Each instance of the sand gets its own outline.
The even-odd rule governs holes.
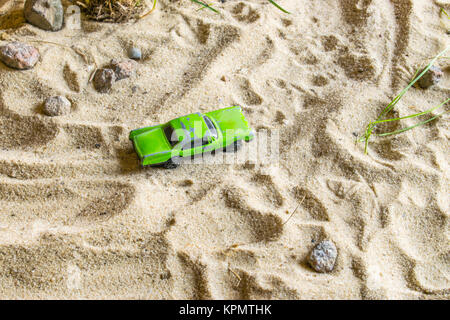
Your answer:
[[[24,22],[22,14],[23,1],[2,1],[0,20],[0,39],[25,41],[38,47],[43,58],[33,70],[15,72],[0,63],[0,298],[69,299],[448,299],[450,295],[449,240],[449,136],[447,116],[400,135],[373,139],[366,156],[363,144],[355,144],[355,135],[362,134],[366,126],[409,81],[418,67],[449,45],[448,22],[440,13],[441,6],[450,12],[449,0],[327,0],[279,0],[292,14],[284,14],[264,0],[213,2],[220,14],[201,9],[189,1],[159,0],[157,10],[142,21],[118,25],[82,21],[81,29],[46,32]],[[193,112],[204,112],[240,104],[253,129],[280,133],[280,158],[272,163],[243,164],[185,165],[175,170],[141,169],[127,134],[133,129],[159,123]],[[117,82],[109,94],[99,94],[88,81],[93,70],[116,58],[125,58],[128,46],[142,47],[144,57],[135,77]],[[448,59],[438,61],[445,74],[440,84],[427,90],[412,88],[396,107],[394,115],[403,116],[433,107],[449,97],[450,80]],[[321,240],[332,239],[339,250],[334,272],[319,275],[306,264],[309,251]],[[49,118],[42,114],[41,105],[47,96],[64,95],[73,103],[71,115]],[[416,123],[413,118],[386,128],[391,131]],[[244,145],[243,153],[257,141]]]

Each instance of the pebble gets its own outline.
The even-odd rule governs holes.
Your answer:
[[[142,53],[140,49],[136,47],[131,47],[128,51],[128,55],[130,59],[139,60],[142,58]]]
[[[133,60],[129,59],[118,61],[120,60],[113,59],[110,64],[110,68],[115,72],[116,77],[116,81],[128,78],[134,75],[136,70],[137,64],[137,62]]]
[[[441,79],[443,75],[443,71],[439,67],[435,66],[432,66],[417,82],[417,83],[421,88],[426,89],[440,82]],[[419,74],[423,72],[423,68]]]
[[[56,116],[60,116],[65,115],[70,113],[71,109],[71,105],[70,101],[66,98],[62,96],[54,96],[49,98],[45,101],[43,111],[45,115],[53,117]]]
[[[308,261],[312,268],[316,271],[322,273],[327,273],[332,271],[334,267],[336,261],[337,255],[337,250],[335,245],[332,241],[328,240],[324,240],[314,247],[309,256]]]
[[[24,7],[24,15],[26,20],[30,23],[41,29],[49,31],[57,31],[61,29],[63,25],[64,17],[64,12],[61,0],[27,0]]]
[[[96,71],[93,81],[94,81],[94,86],[97,91],[102,93],[106,93],[109,92],[112,87],[113,84],[116,80],[116,76],[114,70],[107,68],[103,68]]]
[[[8,66],[15,69],[24,70],[33,68],[40,58],[40,54],[38,50],[34,47],[24,43],[18,42],[12,42],[8,44],[0,47],[0,60]]]

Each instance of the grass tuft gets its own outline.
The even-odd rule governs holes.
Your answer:
[[[144,1],[140,0],[81,0],[76,3],[80,5],[88,18],[96,21],[107,22],[113,22],[118,23],[125,22],[131,19],[139,17],[146,5]]]
[[[421,112],[403,117],[394,118],[388,119],[383,119],[384,116],[389,113],[406,93],[410,89],[432,66],[439,58],[443,57],[446,52],[450,49],[450,47],[448,47],[441,52],[435,57],[432,59],[425,69],[421,73],[419,68],[414,75],[412,81],[396,96],[380,114],[376,120],[368,124],[365,132],[363,136],[358,139],[357,142],[365,142],[365,147],[364,151],[366,155],[367,152],[369,141],[372,135],[379,136],[387,136],[401,133],[410,130],[414,128],[425,124],[436,119],[444,114],[445,112],[439,114],[431,118],[408,127],[398,130],[392,132],[380,133],[381,134],[374,133],[376,126],[381,123],[389,122],[394,121],[398,121],[406,119],[419,117],[430,113],[438,109],[448,103],[450,99],[447,99],[443,102],[437,106]]]

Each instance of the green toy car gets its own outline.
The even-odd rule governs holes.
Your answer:
[[[200,154],[207,153],[213,153],[218,149],[222,149],[227,152],[234,152],[238,150],[243,141],[249,142],[254,138],[254,134],[243,114],[240,106],[233,106],[204,114],[198,113],[191,114],[172,120],[167,123],[149,127],[134,130],[130,132],[130,139],[133,143],[135,150],[139,157],[142,166],[162,166],[169,169],[177,167],[182,157],[193,157]]]

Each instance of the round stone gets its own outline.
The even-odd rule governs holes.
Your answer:
[[[130,59],[122,60],[121,61],[113,59],[110,64],[110,68],[114,70],[116,77],[116,81],[128,78],[134,75],[136,69],[137,63],[136,61]]]
[[[116,76],[114,70],[107,68],[104,68],[97,70],[94,77],[94,86],[97,91],[102,93],[106,93],[109,92],[112,87],[113,84],[116,80]]]
[[[64,115],[69,114],[71,109],[71,105],[70,101],[66,98],[62,96],[54,96],[49,98],[45,101],[43,111],[45,115],[53,117],[56,116],[60,116]]]
[[[140,60],[142,57],[142,53],[140,49],[136,47],[131,47],[128,51],[128,55],[130,59]]]
[[[33,68],[40,58],[40,54],[38,50],[34,47],[30,45],[24,43],[18,42],[12,42],[0,47],[0,59],[3,63],[9,67],[21,70],[24,70]]]
[[[41,29],[49,31],[57,31],[61,29],[63,25],[64,17],[64,11],[61,0],[26,0],[24,8],[24,15],[26,20],[30,23]]]
[[[443,76],[443,71],[437,66],[432,66],[417,82],[420,87],[424,89],[426,89],[440,82],[440,81]],[[422,70],[419,74],[423,72],[423,70]]]
[[[310,253],[308,261],[312,268],[318,272],[323,273],[331,272],[333,269],[336,261],[337,255],[337,250],[335,245],[332,241],[328,240],[324,240],[317,245]]]

